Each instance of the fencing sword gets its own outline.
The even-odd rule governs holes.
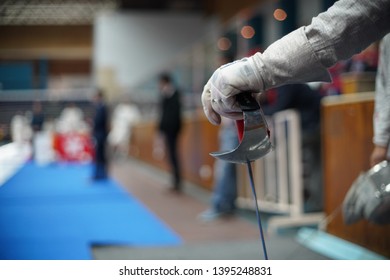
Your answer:
[[[237,95],[236,99],[243,112],[243,120],[236,121],[236,125],[240,144],[234,149],[230,151],[222,151],[209,153],[214,157],[218,159],[238,164],[246,164],[251,187],[256,209],[256,213],[262,245],[265,260],[268,260],[268,256],[265,241],[263,229],[260,217],[258,202],[255,188],[251,163],[252,162],[268,154],[273,148],[270,139],[270,132],[261,107],[253,97],[250,92],[244,92]]]

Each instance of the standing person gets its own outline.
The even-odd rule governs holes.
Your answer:
[[[207,222],[222,218],[229,217],[233,215],[236,209],[237,189],[237,177],[236,164],[225,161],[224,160],[216,159],[214,167],[214,173],[215,175],[214,184],[211,202],[211,207],[200,214],[198,218],[203,222]],[[226,118],[222,118],[221,127],[219,134],[219,150],[223,151],[227,151],[235,149],[239,145],[239,141],[235,123],[233,120]]]
[[[43,126],[44,120],[44,114],[42,109],[42,105],[39,101],[35,101],[33,105],[33,109],[31,122],[31,126],[34,133],[39,132],[41,131]]]
[[[128,96],[124,101],[119,103],[115,108],[112,114],[111,124],[111,128],[110,132],[108,136],[108,141],[112,149],[114,156],[127,158],[129,151],[129,145],[130,145],[132,129],[135,124],[141,120],[141,114],[137,106],[131,102]]]
[[[218,159],[216,159],[214,166],[214,184],[210,208],[201,213],[198,217],[201,221],[207,222],[233,215],[236,209],[237,189],[237,179],[236,164]],[[222,118],[220,131],[219,132],[219,150],[223,151],[227,151],[235,149],[239,145],[239,141],[236,126],[233,120],[226,118]],[[219,63],[222,65],[234,61],[233,56],[225,55],[227,56],[221,56]]]
[[[70,133],[79,132],[81,129],[82,131],[85,126],[84,121],[84,114],[82,110],[73,102],[71,102],[67,104],[67,105],[62,111],[60,115],[58,123],[59,129],[62,133]]]
[[[371,166],[373,166],[381,161],[390,159],[389,151],[390,139],[390,33],[383,38],[380,44],[379,65],[376,78],[376,87],[374,121],[374,136],[373,141],[375,146],[370,159]]]
[[[31,143],[32,131],[30,124],[30,123],[25,115],[20,111],[18,111],[12,118],[10,124],[10,129],[12,142],[20,146]]]
[[[372,223],[380,225],[390,224],[390,210],[386,187],[390,180],[386,165],[375,168],[372,167],[386,160],[390,160],[389,152],[390,136],[390,34],[387,34],[380,43],[379,63],[376,76],[375,103],[373,119],[374,131],[374,135],[373,139],[374,147],[370,157],[370,163],[371,169],[366,172],[361,172],[358,178],[354,181],[344,199],[343,204],[343,215],[344,223],[348,225],[355,223],[363,218]]]
[[[310,25],[298,28],[272,44],[262,53],[258,52],[252,56],[222,66],[216,70],[205,86],[202,95],[202,100],[204,111],[210,122],[217,125],[221,122],[220,115],[236,119],[242,119],[242,113],[236,102],[235,95],[243,91],[260,92],[286,84],[318,81],[331,82],[328,69],[337,62],[348,58],[364,49],[390,32],[390,0],[379,0],[375,1],[367,0],[356,1],[352,0],[338,0],[327,11],[314,17]]]
[[[175,87],[169,75],[165,73],[160,75],[159,80],[160,102],[160,117],[158,127],[161,136],[164,140],[166,148],[168,152],[169,160],[172,169],[173,175],[171,190],[177,192],[181,192],[181,170],[178,149],[178,140],[182,125],[181,103],[179,90]]]
[[[262,95],[265,101],[261,103],[264,114],[270,116],[282,110],[293,109],[297,111],[300,117],[301,137],[301,151],[303,170],[302,174],[305,202],[305,210],[308,212],[319,211],[323,211],[323,196],[321,156],[320,114],[321,100],[322,97],[318,90],[312,89],[308,84],[288,84],[267,92]],[[272,102],[268,101],[266,97],[272,94]]]
[[[38,146],[39,144],[37,143],[40,136],[39,134],[41,133],[43,127],[44,121],[44,116],[42,108],[42,104],[38,101],[37,101],[33,103],[33,107],[31,121],[30,126],[31,124],[32,132],[32,158],[36,159],[37,155]]]
[[[108,133],[108,110],[104,99],[104,95],[102,90],[98,90],[94,97],[95,109],[95,113],[93,121],[93,131],[95,155],[94,164],[94,171],[92,179],[95,180],[103,180],[107,178],[107,168],[106,145],[106,141]]]

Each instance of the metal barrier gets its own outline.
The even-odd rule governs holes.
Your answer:
[[[254,172],[256,189],[260,211],[275,214],[270,217],[267,222],[267,230],[270,234],[280,227],[285,227],[300,226],[312,224],[319,224],[324,217],[322,212],[305,213],[304,209],[302,165],[301,148],[301,133],[299,112],[293,110],[284,110],[273,115],[273,117],[267,119],[271,132],[271,140],[275,150],[263,158],[252,163]],[[255,205],[253,199],[245,167],[243,166],[238,166],[238,207],[248,209],[254,209]]]
[[[87,100],[91,100],[92,96],[96,91],[96,89],[91,87],[92,88],[80,88],[58,89],[39,89],[17,90],[0,90],[0,102],[10,101],[19,102],[27,101],[31,102],[36,100],[43,101],[70,101]]]

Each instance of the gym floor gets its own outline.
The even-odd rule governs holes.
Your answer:
[[[264,259],[255,212],[251,211],[239,210],[235,216],[210,222],[204,222],[197,219],[198,214],[207,209],[211,193],[198,186],[185,181],[183,193],[179,194],[172,193],[168,190],[169,174],[133,159],[113,161],[110,167],[111,176],[182,238],[181,246],[150,248],[143,248],[127,246],[96,246],[92,248],[94,258],[106,260],[125,259],[160,259],[173,260],[178,259],[189,260],[193,259],[206,260]],[[265,234],[266,244],[269,259],[280,260],[325,260],[329,258],[306,247],[303,242],[297,242],[297,229],[292,228],[280,230],[274,234]],[[261,214],[262,220],[266,228],[267,214]]]

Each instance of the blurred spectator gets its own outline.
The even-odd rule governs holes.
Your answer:
[[[32,136],[32,130],[29,122],[26,116],[21,113],[23,112],[17,112],[13,117],[10,124],[11,130],[11,137],[13,142],[19,145],[24,145],[22,144],[30,143]]]
[[[37,132],[41,131],[44,123],[44,114],[42,109],[42,105],[39,101],[35,101],[37,102],[34,102],[33,107],[31,123],[32,128],[35,134],[36,131]]]
[[[3,124],[1,124],[0,127],[0,145],[6,144],[12,141],[11,140],[11,139],[9,131],[9,127],[7,125]]]
[[[345,61],[341,61],[336,64],[328,69],[332,79],[332,83],[321,83],[321,87],[320,89],[321,95],[326,96],[340,95],[342,92],[342,85],[341,76],[343,72],[344,74],[346,67],[346,63]]]
[[[131,136],[131,130],[133,125],[140,121],[141,117],[140,112],[137,106],[131,103],[129,97],[126,97],[126,100],[118,104],[115,108],[112,114],[111,124],[111,128],[110,132],[108,136],[108,141],[113,150],[114,155],[119,156],[123,156],[127,157],[128,155]]]
[[[168,74],[162,74],[159,78],[160,104],[160,116],[158,127],[160,133],[158,137],[164,140],[170,163],[173,175],[171,190],[177,192],[181,191],[181,170],[178,152],[178,140],[182,125],[182,117],[181,108],[180,91],[176,88]]]
[[[53,136],[50,130],[44,130],[42,131],[37,132],[34,134],[33,149],[33,154],[35,162],[40,165],[46,165],[51,163],[55,161],[56,159],[56,154],[54,149],[53,140]]]
[[[41,132],[43,127],[44,121],[44,114],[42,108],[42,104],[38,101],[37,101],[33,103],[33,104],[31,120],[31,126],[33,135],[32,136],[32,156],[35,160],[37,155],[38,145],[37,140],[41,138],[38,136]],[[44,149],[40,149],[41,152]]]
[[[376,77],[376,87],[374,120],[374,136],[373,141],[375,146],[370,159],[371,167],[382,161],[390,158],[389,152],[390,138],[390,34],[387,34],[382,40],[380,44],[379,66]]]
[[[378,63],[378,55],[379,57],[378,48],[378,44],[379,43],[375,42],[368,47],[360,53],[353,56],[347,62],[345,71],[348,72],[375,72],[377,71]]]
[[[322,172],[321,159],[320,124],[320,109],[321,95],[317,90],[313,90],[308,84],[292,84],[283,86],[269,91],[262,97],[263,99],[261,102],[264,114],[270,116],[277,112],[288,109],[294,109],[299,112],[301,123],[301,132],[303,169],[304,191],[307,211],[321,211],[323,206]]]
[[[108,133],[108,110],[104,99],[104,95],[102,90],[98,90],[94,97],[95,111],[93,122],[93,131],[95,155],[94,162],[94,171],[92,179],[95,180],[103,180],[107,178],[107,168],[106,145],[106,141]]]
[[[93,153],[92,142],[90,130],[92,125],[92,121],[88,124],[84,118],[84,113],[74,102],[70,102],[62,111],[55,125],[55,129],[53,144],[58,160],[69,162],[87,162],[91,160]]]
[[[269,91],[262,96],[261,105],[265,115],[271,115],[282,110],[291,109],[295,109],[300,113],[301,123],[301,127],[304,134],[318,134],[320,127],[320,110],[321,96],[318,91],[313,89],[308,84],[290,84]]]
[[[216,159],[214,167],[214,179],[213,190],[210,208],[200,214],[198,218],[205,222],[232,215],[236,211],[237,188],[237,182],[236,165],[227,161]],[[227,151],[235,149],[239,143],[235,122],[233,120],[226,118],[222,118],[219,134],[219,151]],[[235,59],[229,56],[222,56],[220,60],[220,65],[222,65],[231,62]]]
[[[378,44],[375,42],[368,47],[360,53],[353,56],[347,60],[340,61],[333,66],[328,69],[332,79],[332,83],[321,83],[321,94],[324,96],[337,95],[342,94],[343,74],[351,72],[356,73],[373,72],[377,72],[378,62]]]
[[[59,133],[80,132],[85,130],[87,125],[86,124],[84,120],[84,115],[82,111],[79,107],[77,107],[75,103],[71,102],[62,111],[57,123],[57,129]]]
[[[214,175],[215,173],[211,205],[211,207],[207,210],[201,213],[198,218],[202,221],[206,222],[221,218],[228,217],[234,214],[236,209],[237,189],[237,178],[236,165],[227,161],[216,159],[214,167]],[[219,147],[220,151],[229,151],[235,149],[239,144],[235,121],[222,117],[221,127],[219,134]]]

